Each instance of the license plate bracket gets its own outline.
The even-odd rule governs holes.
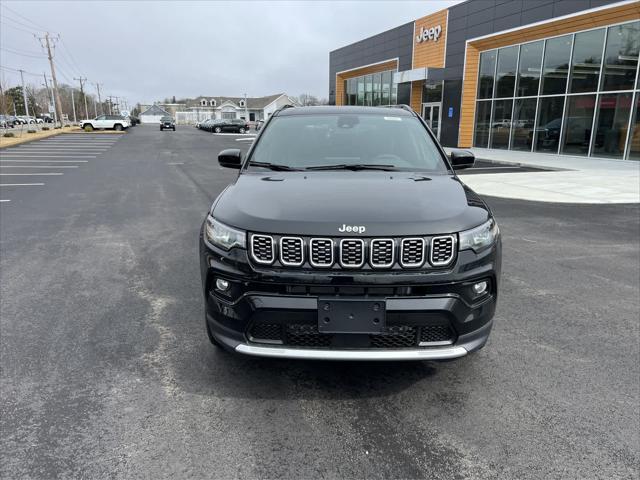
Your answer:
[[[339,299],[331,298],[318,298],[318,331],[322,333],[347,334],[380,334],[386,329],[386,300]]]

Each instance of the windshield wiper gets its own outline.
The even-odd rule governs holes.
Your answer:
[[[248,164],[251,166],[256,166],[270,169],[276,171],[299,171],[300,169],[281,164],[277,164],[266,162],[255,162],[253,161]]]
[[[391,171],[397,168],[393,165],[371,164],[335,164],[331,165],[323,165],[307,167],[306,170],[351,170],[355,171],[360,170],[376,170]]]

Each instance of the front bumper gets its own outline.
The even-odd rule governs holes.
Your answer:
[[[200,256],[207,325],[211,334],[226,348],[247,355],[299,359],[333,360],[441,360],[459,358],[484,346],[490,333],[497,300],[501,265],[501,246],[499,241],[491,248],[479,254],[469,251],[460,252],[454,265],[447,270],[431,271],[376,272],[296,271],[289,269],[262,269],[251,265],[244,250],[237,249],[227,252],[205,243],[201,233]],[[326,335],[318,332],[318,297],[352,298],[382,299],[386,306],[387,330],[383,335],[341,334]],[[468,294],[471,284],[481,280],[489,280],[489,293],[475,300]],[[214,281],[218,278],[228,280],[232,286],[227,293],[216,290]],[[255,337],[255,327],[261,327],[270,334]]]

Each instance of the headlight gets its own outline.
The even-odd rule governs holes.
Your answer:
[[[246,248],[246,232],[232,228],[221,223],[216,220],[210,215],[208,215],[206,221],[205,232],[207,240],[212,244],[226,250],[236,247],[242,248]]]
[[[460,241],[459,248],[460,250],[471,249],[477,253],[482,250],[492,245],[495,241],[499,232],[498,226],[494,220],[491,219],[478,227],[465,231],[459,233]]]

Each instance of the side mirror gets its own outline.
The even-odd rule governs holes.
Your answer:
[[[223,167],[236,169],[240,169],[241,165],[242,157],[242,153],[240,149],[227,149],[219,152],[218,158],[219,164]]]
[[[473,167],[475,160],[474,154],[467,150],[452,150],[450,156],[452,166],[455,170],[459,170],[468,168]]]

